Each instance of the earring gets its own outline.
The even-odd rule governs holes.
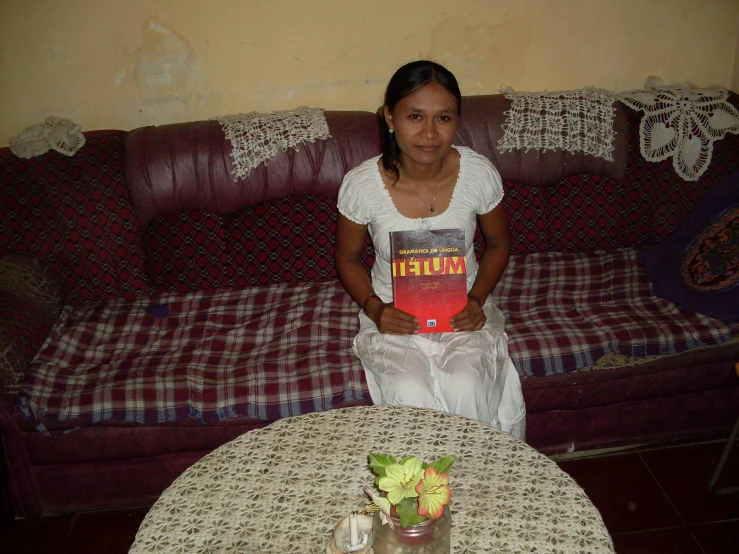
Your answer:
[[[389,128],[389,133],[392,134],[394,133],[394,129],[393,128]]]

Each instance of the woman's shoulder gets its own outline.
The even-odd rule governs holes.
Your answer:
[[[453,147],[459,152],[461,158],[465,163],[482,166],[490,168],[494,168],[493,164],[489,158],[477,152],[471,148],[464,146],[457,146]]]
[[[367,190],[373,188],[367,185],[377,178],[379,156],[365,161],[345,174],[338,193],[340,199],[347,197],[352,197],[359,194],[366,194]]]
[[[345,174],[344,181],[360,180],[368,178],[374,178],[376,174],[379,171],[378,166],[379,155],[366,160],[359,165],[349,171]]]
[[[460,154],[461,164],[464,168],[465,173],[472,177],[476,177],[483,175],[490,177],[496,180],[500,179],[499,173],[490,159],[468,147],[460,146],[454,146]]]

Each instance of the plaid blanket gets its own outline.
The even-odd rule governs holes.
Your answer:
[[[637,260],[635,249],[624,249],[612,252],[582,253],[539,253],[511,257],[505,273],[493,294],[494,300],[505,315],[510,354],[520,374],[530,376],[542,376],[563,373],[591,365],[604,355],[612,352],[631,356],[664,355],[674,354],[699,346],[720,344],[739,331],[739,325],[723,323],[681,307],[653,295],[646,273]]]
[[[269,420],[326,410],[349,401],[370,401],[361,366],[352,351],[352,340],[358,330],[357,308],[337,280],[306,284],[278,284],[241,289],[162,294],[133,301],[117,300],[86,307],[66,307],[33,363],[23,388],[26,404],[41,421],[83,417],[92,422],[111,419],[151,423],[193,417],[206,423],[243,415]],[[675,353],[698,345],[723,343],[739,328],[700,316],[651,295],[650,284],[631,250],[596,255],[559,253],[513,256],[494,296],[507,319],[510,354],[521,375],[552,375],[590,365],[607,352],[638,355]],[[170,314],[159,319],[146,311],[153,304]]]
[[[337,281],[307,284],[262,286],[237,290],[203,291],[185,294],[171,293],[129,301],[118,300],[83,308],[66,307],[52,333],[33,362],[24,389],[28,405],[40,421],[84,417],[93,422],[110,419],[152,423],[190,417],[209,423],[238,415],[270,420],[329,409],[345,402],[369,399],[362,369],[352,351],[352,340],[358,329],[356,306]],[[145,311],[151,305],[170,312],[167,317],[156,318]]]

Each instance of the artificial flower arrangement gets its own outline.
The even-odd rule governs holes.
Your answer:
[[[369,466],[377,476],[375,484],[382,493],[378,494],[369,485],[365,485],[365,491],[372,500],[372,504],[345,517],[336,525],[331,540],[326,550],[327,554],[366,554],[372,549],[377,554],[385,554],[403,552],[413,553],[428,552],[448,554],[450,550],[451,519],[446,506],[450,503],[452,491],[449,486],[448,472],[455,460],[455,456],[447,456],[430,463],[424,462],[413,456],[405,456],[398,461],[397,457],[381,454],[369,454]]]
[[[392,522],[387,518],[393,509],[400,521],[401,527],[405,528],[422,522],[428,519],[437,519],[441,517],[445,507],[451,500],[452,491],[449,485],[448,472],[455,460],[455,456],[447,456],[430,463],[424,462],[413,456],[405,456],[398,461],[394,456],[378,454],[369,454],[369,465],[377,476],[375,484],[384,495],[375,494],[368,486],[364,491],[371,497],[374,505],[380,510],[383,523]]]

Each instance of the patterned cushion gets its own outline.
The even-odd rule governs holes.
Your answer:
[[[508,213],[511,238],[511,253],[516,254],[553,251],[568,252],[586,252],[617,249],[623,246],[621,223],[618,216],[623,201],[619,186],[610,179],[590,174],[580,174],[564,179],[552,187],[529,187],[505,182],[504,204]]]
[[[41,319],[45,325],[51,326],[58,317],[64,302],[64,293],[63,286],[59,277],[47,264],[34,257],[19,253],[8,253],[0,257],[0,290],[11,294],[27,303],[37,307]]]
[[[493,298],[505,316],[511,356],[521,375],[536,376],[563,373],[590,365],[609,352],[635,356],[675,354],[697,346],[720,344],[739,331],[739,325],[725,323],[693,312],[653,295],[646,273],[637,261],[635,250],[623,250],[593,254],[565,253],[541,253],[512,257],[503,277],[494,292]]]
[[[18,392],[20,383],[25,374],[27,361],[35,356],[59,314],[63,304],[63,294],[61,282],[58,277],[48,266],[37,259],[23,254],[14,253],[0,256],[0,389],[13,393]]]
[[[144,231],[152,289],[162,292],[251,286],[295,282],[315,282],[336,278],[334,259],[334,237],[337,213],[335,199],[315,196],[290,197],[249,207],[231,216],[224,216],[196,211],[185,211],[157,217]],[[368,236],[362,258],[368,269],[372,265],[375,256]]]
[[[223,240],[223,216],[197,211],[182,211],[157,217],[144,231],[144,239],[147,250],[147,262],[151,288],[160,291],[173,291],[206,290],[229,285],[224,283],[222,278],[226,269],[233,264],[225,256]]]
[[[723,292],[739,287],[739,202],[721,211],[689,245],[681,267],[681,276],[686,287],[698,292],[718,291]]]
[[[714,186],[704,195],[677,232],[661,243],[647,247],[639,252],[639,258],[652,282],[654,294],[684,307],[723,321],[739,323],[739,169],[720,183]]]
[[[73,304],[98,302],[101,298],[130,297],[147,292],[144,255],[137,221],[126,185],[123,168],[123,139],[126,133],[119,131],[98,131],[85,134],[87,143],[74,157],[67,157],[52,151],[39,157],[25,160],[15,157],[8,148],[0,149],[0,174],[3,180],[0,189],[0,219],[3,223],[3,231],[0,235],[0,252],[12,250],[32,253],[51,264],[61,275],[67,290],[67,301]]]
[[[39,350],[51,327],[51,323],[46,322],[43,313],[38,306],[29,303],[21,298],[6,291],[0,290],[0,304],[2,308],[0,312],[0,328],[4,330],[20,344],[27,360],[31,360]]]
[[[8,393],[13,394],[19,392],[21,383],[24,378],[26,373],[27,361],[22,343],[16,339],[14,335],[4,329],[2,324],[0,324],[0,394]]]

